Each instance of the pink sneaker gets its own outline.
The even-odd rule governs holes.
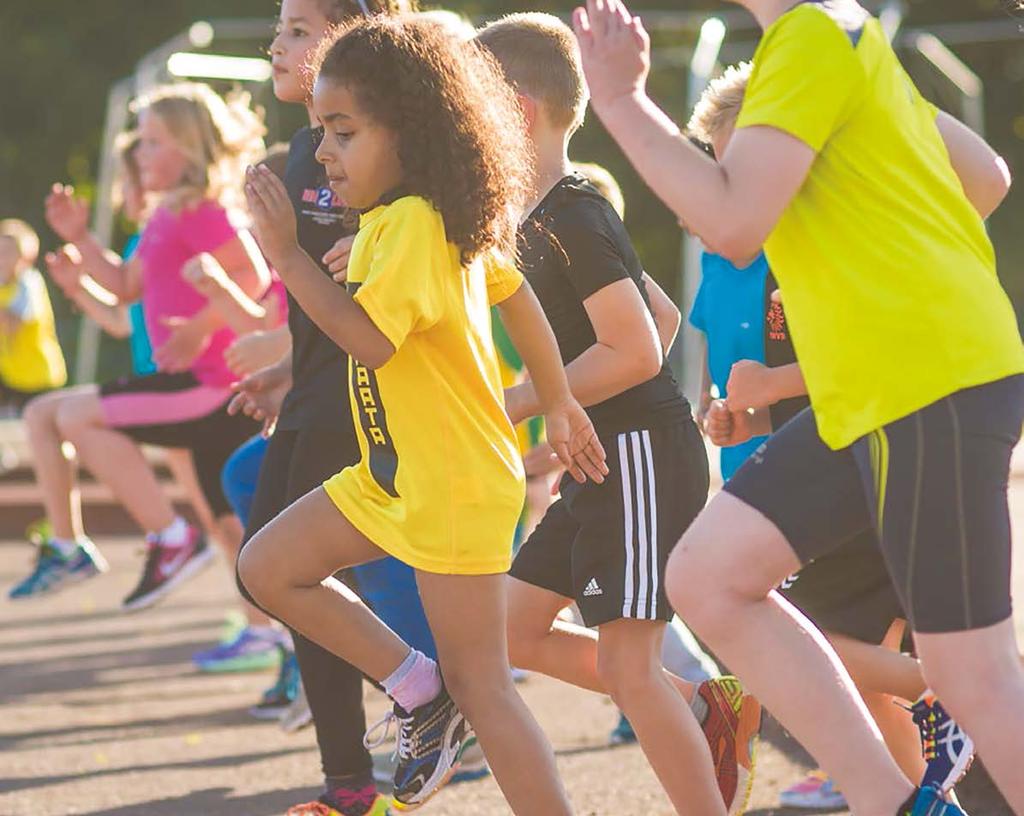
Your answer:
[[[141,577],[137,586],[122,602],[123,610],[139,610],[152,606],[175,588],[199,572],[210,563],[214,555],[201,531],[190,525],[187,544],[173,547],[163,544],[158,536],[147,536],[148,553]]]
[[[846,809],[847,805],[844,795],[835,787],[830,777],[824,771],[816,770],[811,772],[802,780],[784,791],[780,795],[780,806],[801,809],[821,810]]]

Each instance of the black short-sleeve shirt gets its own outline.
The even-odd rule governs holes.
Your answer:
[[[288,297],[288,323],[292,338],[293,385],[285,399],[278,422],[279,427],[291,430],[311,426],[353,427],[348,391],[348,356],[318,328],[289,292]],[[285,184],[297,217],[297,233],[300,246],[320,267],[325,274],[331,274],[320,260],[338,239],[355,231],[356,221],[345,216],[347,212],[328,185],[323,168],[316,160],[317,132],[306,126],[299,130],[291,140],[285,175]]]
[[[773,275],[770,271],[766,277],[765,300],[766,309],[765,324],[765,361],[769,369],[798,362],[790,337],[783,305],[772,301],[771,295],[779,287]],[[790,419],[811,404],[807,396],[800,396],[782,400],[769,408],[772,427],[773,431],[777,431]]]
[[[525,221],[520,230],[518,244],[521,269],[536,294],[551,325],[564,363],[569,364],[597,341],[583,303],[586,299],[604,287],[623,279],[633,280],[649,309],[650,303],[642,277],[643,269],[621,220],[606,199],[584,177],[573,175],[564,178],[550,191]],[[651,379],[587,409],[599,434],[606,435],[636,429],[657,427],[690,416],[690,410],[667,364],[663,363],[662,369]]]

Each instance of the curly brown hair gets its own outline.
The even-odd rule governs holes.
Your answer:
[[[493,59],[475,43],[458,41],[436,23],[409,15],[396,17],[379,16],[357,23],[320,51],[318,80],[337,82],[351,91],[366,114],[396,134],[403,173],[402,192],[427,198],[442,215],[448,239],[460,248],[464,263],[492,248],[513,257],[518,218],[526,202],[530,167],[523,116],[512,91]]]
[[[375,14],[392,15],[415,11],[419,8],[417,0],[362,0],[362,5],[360,0],[318,0],[318,5],[326,18],[335,25],[340,24],[352,19]]]

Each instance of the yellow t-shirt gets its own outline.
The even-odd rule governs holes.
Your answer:
[[[461,264],[458,249],[447,240],[442,217],[425,199],[409,196],[363,214],[350,259],[347,285],[355,300],[396,349],[395,355],[375,372],[350,359],[350,396],[362,460],[328,480],[324,486],[334,503],[359,530],[383,550],[419,570],[449,574],[494,574],[509,569],[514,531],[524,500],[524,474],[515,434],[507,417],[491,329],[489,307],[515,293],[524,280],[513,264],[478,261],[467,267]]]
[[[64,358],[58,341],[52,308],[43,278],[37,270],[30,269],[0,287],[0,308],[17,316],[21,322],[11,335],[0,330],[0,382],[16,390],[30,393],[64,386],[67,377]]]
[[[818,4],[800,4],[767,28],[754,57],[754,68],[736,127],[771,126],[795,136],[818,152],[808,177],[767,240],[765,250],[781,288],[794,343],[823,440],[833,448],[845,447],[860,437],[955,392],[1024,371],[1024,350],[1013,309],[997,278],[994,253],[980,217],[967,200],[935,123],[935,110],[923,98],[900,65],[879,24],[850,3],[854,19],[838,20]]]

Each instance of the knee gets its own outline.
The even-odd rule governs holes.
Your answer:
[[[608,647],[600,643],[598,651],[597,671],[602,684],[614,702],[621,708],[628,707],[631,701],[649,695],[652,683],[651,668],[648,661],[641,656],[631,654],[621,649]]]
[[[922,666],[924,676],[929,688],[957,718],[969,718],[972,712],[990,709],[995,701],[1005,698],[1006,694],[1019,691],[1024,685],[1020,664],[1016,663],[997,665],[996,661],[987,666],[972,662],[969,671],[965,670],[963,661],[930,661]]]
[[[75,439],[88,424],[85,417],[73,400],[58,404],[53,421],[62,438],[73,442]]]
[[[536,664],[536,655],[542,641],[550,632],[551,621],[545,625],[529,619],[525,615],[517,616],[511,608],[507,625],[507,634],[509,658],[511,664],[519,668],[532,669]]]
[[[262,607],[269,607],[280,585],[280,575],[258,533],[240,552],[236,564],[236,576],[239,587],[243,594]]]
[[[44,395],[33,399],[27,403],[22,412],[22,419],[30,433],[56,428],[55,420],[56,410],[59,403],[53,399],[53,395]]]

